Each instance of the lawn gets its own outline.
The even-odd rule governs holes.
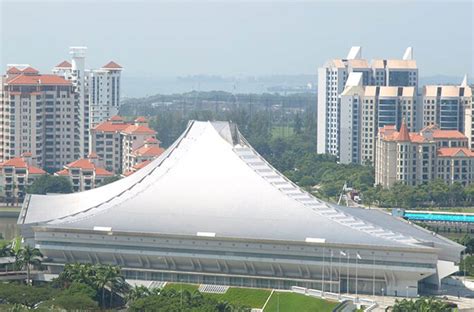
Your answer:
[[[195,284],[176,283],[167,283],[164,289],[171,290],[169,289],[174,289],[177,291],[186,290],[192,293],[197,290],[198,290],[199,286]]]
[[[322,299],[316,298],[294,293],[284,292],[274,292],[263,312],[290,312],[294,311],[303,312],[330,312],[337,306],[338,302],[327,301]]]
[[[292,136],[294,134],[294,130],[293,127],[287,126],[276,126],[272,128],[272,137],[277,138],[277,137],[281,137],[283,138]]]
[[[221,301],[226,301],[233,305],[241,305],[248,306],[252,308],[262,308],[265,303],[271,292],[270,290],[261,289],[243,288],[231,288],[224,294],[211,294],[205,293],[204,296],[212,298]]]

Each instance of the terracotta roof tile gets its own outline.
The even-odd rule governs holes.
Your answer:
[[[397,141],[402,142],[409,142],[410,140],[410,136],[409,131],[404,121],[403,121],[401,126],[400,129],[397,139]]]
[[[94,164],[87,159],[79,159],[66,165],[66,167],[73,168],[89,169],[93,169],[95,168]]]
[[[456,130],[443,130],[437,129],[433,131],[433,138],[438,139],[466,139],[466,136],[460,132]]]
[[[64,61],[54,67],[58,68],[71,68],[72,66],[73,65],[69,62],[65,60],[66,61]]]
[[[7,71],[6,73],[9,74],[21,74],[21,70],[20,70],[17,68],[13,66],[14,67],[10,67]]]
[[[119,123],[112,121],[105,121],[95,127],[94,130],[98,131],[107,132],[119,132],[124,130],[131,125],[127,123]],[[114,120],[117,121],[119,120]]]
[[[55,175],[66,176],[70,175],[69,174],[69,171],[67,169],[63,169],[55,173]]]
[[[145,147],[147,146],[142,146],[134,151],[133,154],[139,156],[145,156],[156,157],[160,155],[165,151],[164,148],[163,148],[156,146],[151,146]]]
[[[22,158],[18,157],[5,161],[3,164],[3,166],[9,166],[17,168],[26,168],[28,167],[26,162]]]
[[[100,167],[96,167],[95,170],[95,174],[98,176],[111,176],[114,174],[110,172],[105,169]]]
[[[28,169],[28,173],[31,174],[45,174],[47,173],[43,170],[37,167],[33,166],[29,166]]]
[[[46,85],[71,85],[71,82],[67,80],[62,77],[54,75],[20,75],[7,79],[7,84],[12,85],[39,85],[37,84]]]
[[[103,66],[102,68],[107,69],[122,69],[122,67],[118,64],[112,61],[110,61],[110,62]]]
[[[28,67],[24,69],[23,68],[22,73],[31,74],[35,74],[35,75],[39,74],[39,71],[31,67]]]
[[[148,127],[144,126],[136,125],[131,125],[129,126],[123,130],[124,133],[129,134],[138,134],[136,133],[145,134],[156,134],[156,132]]]
[[[474,152],[472,152],[469,148],[461,147],[442,147],[444,148],[439,148],[437,152],[439,157],[456,157],[454,156],[463,157],[474,157]]]

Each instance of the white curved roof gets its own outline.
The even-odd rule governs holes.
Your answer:
[[[367,218],[365,214],[334,206],[324,202],[307,193],[285,178],[256,153],[240,134],[234,125],[226,122],[190,122],[181,137],[159,158],[129,177],[99,188],[79,193],[59,195],[32,195],[25,201],[18,223],[50,227],[92,230],[96,228],[110,228],[114,231],[184,235],[199,235],[243,239],[262,239],[307,242],[321,242],[399,247],[430,248],[425,243],[431,239],[425,232],[414,227],[408,231],[405,223],[393,217],[384,217],[382,226],[377,224],[377,218]]]

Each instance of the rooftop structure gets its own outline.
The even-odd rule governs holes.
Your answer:
[[[385,294],[417,295],[419,282],[439,284],[442,278],[456,271],[459,254],[463,247],[435,234],[379,211],[334,206],[315,197],[301,189],[268,164],[244,139],[235,125],[227,122],[194,122],[190,123],[179,139],[159,157],[132,175],[97,189],[66,195],[31,195],[25,200],[18,222],[27,243],[39,247],[48,260],[44,263],[54,273],[58,273],[64,264],[75,261],[112,263],[120,265],[125,276],[151,280],[183,280],[196,283],[211,281],[222,284],[271,288],[288,288],[295,285],[328,290],[340,286],[343,292],[348,284],[350,292],[355,291],[356,283],[359,292],[372,292],[373,286],[379,295],[382,288]],[[338,261],[341,265],[329,267],[329,261]],[[354,282],[357,266],[358,282]]]

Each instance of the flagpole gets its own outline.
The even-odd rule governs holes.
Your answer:
[[[332,294],[333,289],[332,291],[332,261],[333,255],[333,251],[331,248],[330,252],[331,250],[330,257],[330,291]]]
[[[325,287],[324,288],[325,274],[325,249],[323,246],[323,259],[322,276],[322,295],[324,295],[324,291]]]
[[[372,252],[373,258],[373,298],[375,295],[375,252]]]
[[[346,291],[348,295],[349,293],[349,261],[350,255],[351,254],[347,253],[347,289]]]
[[[358,260],[360,257],[359,253],[357,251],[356,256],[356,283],[355,287],[356,293],[356,303],[358,300]]]
[[[339,297],[340,299],[341,293],[341,255],[342,251],[340,251],[339,256],[339,263],[338,278],[339,284],[338,282],[339,286],[338,288]]]

